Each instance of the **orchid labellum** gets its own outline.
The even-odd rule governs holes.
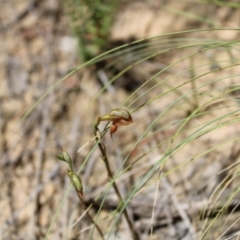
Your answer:
[[[127,110],[118,108],[117,109],[113,109],[108,115],[105,115],[101,117],[99,117],[99,121],[112,121],[112,126],[111,124],[110,131],[111,136],[112,138],[112,134],[117,131],[118,127],[118,126],[122,126],[129,125],[133,123],[133,120],[130,113]]]

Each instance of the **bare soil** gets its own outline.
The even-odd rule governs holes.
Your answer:
[[[93,137],[92,122],[98,114],[102,115],[119,106],[127,99],[136,87],[142,84],[157,71],[187,55],[189,50],[173,51],[151,61],[147,61],[132,69],[96,99],[104,83],[99,78],[99,68],[93,66],[84,69],[69,77],[48,94],[25,119],[21,119],[47,90],[80,63],[78,59],[77,40],[71,33],[68,20],[61,1],[55,0],[50,1],[2,0],[0,16],[0,102],[1,151],[0,172],[1,193],[0,198],[0,240],[21,240],[44,239],[59,205],[61,208],[52,226],[48,239],[90,239],[89,220],[84,217],[75,226],[71,226],[83,213],[74,190],[68,191],[70,184],[67,174],[67,165],[56,159],[62,145],[73,158],[76,169],[81,166],[93,147],[93,141],[78,154],[77,150]],[[214,217],[217,207],[221,208],[229,198],[228,192],[239,187],[239,170],[230,168],[234,164],[239,164],[239,140],[232,140],[240,135],[239,121],[233,121],[231,114],[230,123],[206,134],[186,145],[167,159],[161,173],[155,172],[145,186],[134,197],[129,204],[129,211],[141,239],[150,239],[151,226],[153,226],[152,239],[198,239],[205,222]],[[221,27],[240,28],[240,10],[235,8],[181,1],[122,1],[117,11],[109,38],[109,47],[118,42],[127,43],[131,40],[137,40],[171,32],[222,26]],[[149,126],[178,96],[177,92],[172,92],[132,114],[135,124],[124,128],[120,128],[112,140],[108,133],[104,139],[113,172],[117,171],[125,157],[129,155],[126,165],[134,163],[131,169],[122,173],[117,182],[123,196],[127,195],[136,182],[162,157],[170,143],[164,141],[175,135],[179,128],[178,121],[190,115],[194,109],[192,105],[184,102],[159,120],[154,127],[137,146],[133,146]],[[108,179],[104,164],[99,156],[99,151],[95,149],[80,174],[84,185],[84,196],[87,204],[91,204],[108,185]],[[217,99],[207,106],[211,111],[186,124],[183,132],[174,139],[171,146],[176,146],[182,140],[191,135],[197,125],[210,121],[238,109],[240,105],[232,96],[222,102]],[[229,203],[220,225],[214,225],[208,239],[214,239],[224,233],[222,237],[238,231],[240,215],[239,208],[240,197],[236,195]],[[100,213],[98,222],[104,233],[108,231],[111,218],[119,203],[112,188]],[[169,88],[189,80],[190,76],[185,74],[170,79],[161,89],[155,88],[129,107],[133,109],[151,98],[169,90]],[[180,36],[229,40],[239,40],[239,32],[212,31]],[[166,79],[189,66],[189,61],[183,61],[156,79],[154,83],[145,86],[135,97],[141,94],[162,79]],[[222,90],[239,83],[239,76],[221,81],[221,88],[218,84],[201,89],[202,93],[210,92],[217,95]],[[216,200],[208,200],[216,187],[226,176],[234,178]],[[228,71],[215,73],[200,79],[197,84],[201,85],[230,73],[233,75],[239,72],[239,66]],[[119,221],[117,236],[108,239],[131,239],[126,221]],[[102,200],[102,195],[94,204],[90,212],[95,217]],[[216,50],[210,53],[217,59],[226,59],[225,52]],[[182,95],[191,89],[190,84],[186,84],[179,90]],[[209,57],[203,54],[193,60],[199,62]],[[202,106],[209,98],[203,94],[200,99]],[[200,154],[212,148],[216,149],[202,156]],[[205,69],[201,68],[194,73],[198,76]],[[93,239],[100,239],[95,230]],[[178,165],[184,166],[171,172]]]

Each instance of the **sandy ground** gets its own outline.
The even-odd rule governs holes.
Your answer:
[[[135,163],[129,170],[122,172],[117,181],[120,190],[123,196],[127,196],[130,191],[142,178],[151,167],[158,166],[142,189],[137,192],[129,204],[129,211],[141,239],[150,239],[151,226],[153,226],[152,239],[198,239],[205,225],[209,226],[211,211],[217,206],[222,206],[229,200],[231,214],[224,214],[220,221],[213,225],[207,239],[216,239],[221,235],[226,236],[239,230],[239,197],[236,193],[232,198],[228,195],[239,187],[239,111],[239,93],[228,94],[229,87],[239,85],[239,52],[237,48],[227,52],[226,48],[219,48],[201,52],[192,58],[193,66],[208,65],[197,68],[193,73],[176,74],[192,66],[189,59],[180,62],[147,83],[146,81],[158,71],[178,61],[195,51],[189,48],[168,52],[140,64],[118,79],[116,84],[108,86],[106,91],[98,96],[105,79],[113,75],[103,68],[112,60],[105,61],[101,71],[93,66],[84,69],[69,77],[49,93],[26,118],[21,119],[47,90],[79,64],[76,38],[71,35],[68,19],[64,13],[61,1],[11,1],[1,1],[0,26],[0,108],[1,145],[0,180],[1,185],[0,206],[0,239],[8,240],[13,239],[44,239],[51,224],[48,239],[90,239],[89,220],[85,217],[73,226],[71,225],[84,213],[72,188],[69,192],[70,183],[66,173],[67,167],[63,162],[59,162],[55,156],[60,150],[60,145],[65,147],[74,160],[75,168],[79,169],[87,157],[87,162],[81,169],[85,200],[88,205],[100,195],[90,212],[95,217],[103,198],[101,194],[109,184],[106,170],[97,150],[93,148],[93,141],[89,144],[77,155],[76,151],[93,137],[92,123],[98,113],[102,115],[119,106],[130,96],[129,84],[135,90],[138,85],[146,84],[123,105],[132,111],[151,99],[155,100],[144,107],[140,108],[132,114],[135,124],[124,128],[119,128],[112,141],[108,133],[104,139],[113,173],[118,170],[126,156],[128,156],[125,166]],[[174,1],[136,1],[129,3],[123,1],[118,8],[109,37],[109,43],[147,38],[170,32],[218,27],[240,28],[240,10],[230,7]],[[149,41],[146,49],[153,53],[164,48],[163,40],[170,41],[175,38],[214,39],[232,41],[239,39],[239,31],[223,31],[219,30],[182,34]],[[100,213],[98,222],[104,233],[109,232],[118,202],[113,190],[111,189]],[[173,102],[191,90],[193,86],[188,80],[210,70],[209,61],[222,61],[219,71],[197,78],[196,85],[199,89],[170,107]],[[109,236],[109,239],[131,239],[126,221],[122,220],[117,225],[117,236]],[[133,62],[134,52],[129,52],[116,60],[120,67],[115,67],[119,71]],[[165,163],[159,172],[160,160],[169,149],[177,149],[165,158]],[[190,142],[178,149],[178,144],[192,135]],[[185,121],[199,107],[199,115],[193,119]],[[168,92],[171,87],[180,86],[177,91]],[[236,66],[228,68],[230,58]],[[202,220],[200,215],[205,211],[209,212]],[[95,230],[92,239],[100,239]],[[155,124],[144,134],[154,120]],[[214,198],[209,197],[216,190]],[[208,124],[206,128],[202,129],[204,123]],[[160,98],[152,99],[161,94]],[[198,100],[193,100],[196,94]]]

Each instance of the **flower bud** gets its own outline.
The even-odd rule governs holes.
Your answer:
[[[56,155],[56,157],[60,160],[65,162],[68,163],[69,166],[71,170],[73,169],[72,164],[72,160],[68,153],[61,147],[62,154]]]
[[[68,175],[71,181],[75,188],[78,192],[79,193],[80,193],[81,198],[83,194],[83,188],[81,178],[76,174],[72,171],[70,170],[68,170]]]

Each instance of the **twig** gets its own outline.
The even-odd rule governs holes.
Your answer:
[[[42,122],[40,139],[38,147],[39,149],[36,166],[35,176],[36,184],[35,188],[37,189],[42,183],[42,179],[41,178],[43,165],[44,155],[44,150],[46,145],[47,131],[47,120],[49,116],[51,103],[52,103],[54,98],[50,97],[46,104],[46,106],[44,109],[43,114],[43,118]],[[32,212],[31,220],[32,223],[31,228],[34,229],[40,225],[39,222],[39,217],[40,216],[35,213],[40,210],[38,209],[41,207],[40,200],[40,192],[34,190],[34,200],[35,204],[34,205],[34,209]]]
[[[34,1],[30,1],[27,7],[12,20],[10,22],[3,24],[5,25],[0,26],[0,30],[3,31],[1,30],[6,30],[11,27],[15,24],[20,22],[22,20],[35,8],[37,8],[40,2],[41,1],[35,0]]]
[[[163,181],[164,186],[167,191],[169,195],[170,197],[171,195],[172,201],[173,203],[176,208],[177,211],[181,217],[189,231],[189,232],[191,235],[192,239],[196,239],[196,233],[194,228],[187,213],[182,205],[179,201],[173,190],[173,189],[170,184],[167,180],[166,178],[162,178],[162,183]]]

